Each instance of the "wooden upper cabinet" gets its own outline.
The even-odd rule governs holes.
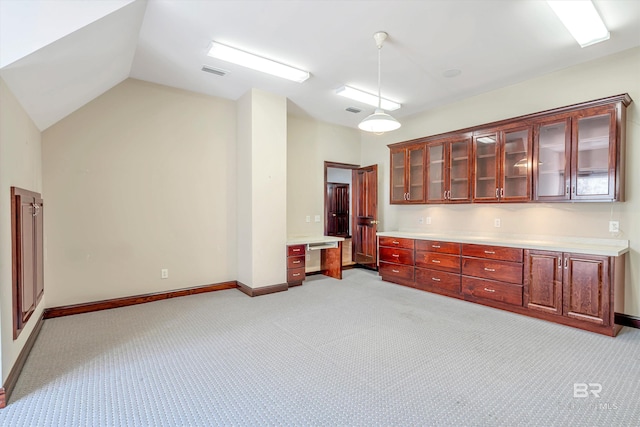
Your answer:
[[[534,125],[534,199],[538,201],[624,201],[624,152],[626,108],[631,101],[627,95],[610,98],[610,102],[549,117],[537,121]]]
[[[532,131],[529,125],[510,128],[476,132],[473,139],[474,165],[474,202],[525,202],[531,200]]]
[[[624,201],[624,168],[626,108],[632,102],[628,94],[623,94],[474,127],[390,145],[391,155],[391,204],[428,203],[468,203],[580,201]]]
[[[417,144],[406,147],[391,149],[391,187],[390,191],[392,204],[400,204],[425,203],[426,195],[424,183],[425,161],[425,154],[426,152],[424,144]]]
[[[455,138],[451,138],[430,142],[427,146],[427,203],[452,203],[469,202],[471,198],[471,182],[470,175],[471,167],[471,139],[468,135]]]

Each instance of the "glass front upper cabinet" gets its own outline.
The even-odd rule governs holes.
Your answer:
[[[502,161],[500,179],[501,177],[499,193],[501,201],[529,201],[531,198],[531,171],[532,155],[531,151],[532,144],[531,131],[530,127],[519,129],[503,132],[503,138],[504,142],[501,157]]]
[[[470,167],[471,138],[451,139],[431,142],[427,147],[427,159],[428,203],[469,202],[471,197]]]
[[[549,201],[566,199],[570,197],[570,172],[571,122],[569,118],[557,119],[537,125],[535,131],[535,143],[534,172],[536,177],[535,194],[535,199]]]
[[[425,203],[424,168],[425,170],[425,144],[420,144],[391,150],[391,204]]]
[[[499,165],[498,157],[499,153],[498,133],[488,133],[479,135],[474,137],[475,169],[475,182],[474,201],[487,201],[494,202],[499,201],[499,189],[498,185]]]

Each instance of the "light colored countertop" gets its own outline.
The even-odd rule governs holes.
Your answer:
[[[388,232],[378,232],[377,235],[383,237],[393,237],[426,240],[436,240],[461,243],[484,244],[500,246],[576,253],[596,255],[619,256],[629,251],[629,240],[550,236],[522,235],[475,234],[469,232],[461,233],[451,232],[429,233],[410,231],[390,231]]]
[[[295,237],[287,237],[287,245],[312,244],[316,244],[338,242],[346,240],[342,237],[326,236],[297,236]]]

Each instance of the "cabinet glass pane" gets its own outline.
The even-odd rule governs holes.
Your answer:
[[[475,198],[497,199],[496,191],[497,187],[496,177],[497,167],[496,157],[497,139],[497,135],[493,134],[476,138],[475,173]]]
[[[507,198],[512,197],[526,197],[528,194],[528,175],[530,166],[529,162],[530,154],[528,151],[529,131],[527,130],[505,133],[503,174],[504,178],[503,197]]]
[[[553,196],[562,196],[569,190],[565,188],[566,182],[565,172],[567,160],[565,154],[565,149],[566,121],[540,126],[538,141],[538,164],[537,191],[538,197]]]
[[[576,182],[576,193],[579,196],[592,195],[607,195],[609,192],[609,156],[610,142],[609,138],[610,120],[610,115],[605,115],[582,118],[578,120],[578,128]]]
[[[392,153],[391,167],[392,169],[392,200],[397,201],[401,201],[405,199],[405,170],[404,163],[405,155],[403,151]]]
[[[424,153],[424,148],[412,149],[409,153],[409,200],[424,200],[424,165],[423,161]]]
[[[450,200],[464,200],[470,198],[469,189],[469,141],[451,142],[451,148],[449,169],[450,171]]]
[[[440,200],[444,198],[444,193],[445,189],[444,184],[444,145],[436,145],[434,146],[429,146],[428,149],[429,156],[428,173],[429,184],[428,200]]]

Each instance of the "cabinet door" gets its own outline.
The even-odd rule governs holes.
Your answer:
[[[501,178],[499,195],[501,201],[528,201],[531,197],[531,184],[532,140],[530,127],[505,131],[503,137],[503,142],[501,153]]]
[[[495,202],[499,200],[498,183],[499,164],[498,159],[499,152],[498,133],[488,133],[474,137],[474,174],[475,180],[474,197],[474,201],[482,201]]]
[[[563,258],[562,253],[558,252],[531,250],[525,250],[524,283],[524,306],[529,309],[560,315],[562,314],[562,290],[563,270],[562,266]]]
[[[428,192],[428,202],[442,203],[446,201],[445,172],[445,145],[444,141],[439,143],[431,144],[427,146],[427,170]]]
[[[534,177],[535,199],[541,201],[550,201],[565,200],[570,198],[571,124],[570,118],[556,118],[546,122],[537,124],[534,129],[534,158],[533,165]]]
[[[616,117],[614,108],[608,107],[601,107],[586,110],[578,114],[574,121],[572,156],[572,199],[605,200],[615,200],[616,138],[615,129]]]
[[[405,150],[403,149],[391,151],[391,203],[403,203],[406,199],[406,188],[405,155]]]
[[[609,291],[610,284],[609,273],[609,258],[604,256],[596,256],[576,254],[564,254],[563,267],[563,280],[564,284],[563,303],[563,314],[566,316],[603,325],[609,325],[609,302],[610,298]]]
[[[407,180],[408,184],[407,193],[407,202],[422,203],[425,201],[424,179],[425,157],[425,147],[423,144],[422,146],[409,148],[407,151],[408,170],[408,176]]]
[[[448,188],[447,199],[452,202],[469,202],[471,197],[470,161],[471,155],[471,140],[467,137],[466,139],[449,142],[448,171],[447,175],[448,181]]]

